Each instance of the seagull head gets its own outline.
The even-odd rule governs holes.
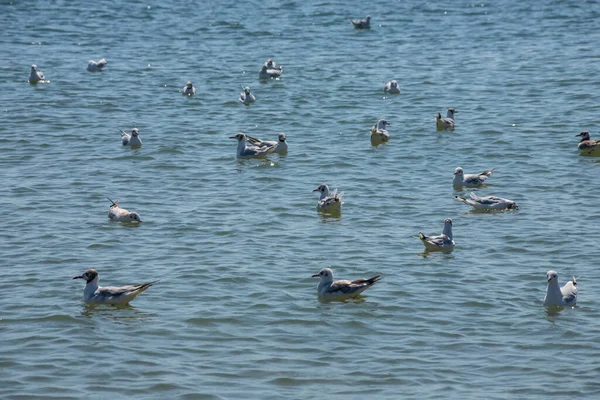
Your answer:
[[[33,71],[36,71],[37,69],[37,67],[34,63],[31,67],[32,72]]]
[[[88,283],[92,281],[98,277],[98,272],[94,269],[86,269],[82,275],[76,276],[71,279],[83,279]]]
[[[590,135],[589,131],[583,131],[579,134],[575,136],[579,137],[579,136],[581,137],[581,141],[590,140]]]
[[[377,129],[381,129],[385,130],[386,126],[391,126],[391,125],[388,121],[384,119],[380,119],[377,124]]]
[[[548,283],[550,284],[552,282],[556,282],[557,285],[558,283],[558,275],[556,271],[552,270],[549,270],[546,275]]]
[[[268,59],[266,63],[266,66],[270,68],[274,67],[273,66],[273,61],[272,59]]]
[[[244,90],[244,91],[246,95],[250,95],[250,89],[249,87],[245,87]]]
[[[390,83],[391,87],[397,87],[397,82],[396,80],[392,80]]]
[[[460,176],[464,175],[464,172],[462,168],[461,167],[457,167],[455,170],[454,175],[456,176]],[[438,114],[439,116],[439,113]]]
[[[329,268],[323,268],[319,273],[311,275],[313,276],[311,277],[318,277],[320,278],[322,282],[333,282],[333,273],[331,269]]]
[[[241,141],[245,139],[245,134],[241,132],[240,132],[233,136],[229,138],[231,139],[235,139],[239,141]]]
[[[447,217],[444,221],[445,226],[446,225],[450,225],[451,226],[453,222],[452,219],[448,218]]]
[[[329,188],[327,184],[321,184],[318,188],[313,190],[313,192],[319,192],[324,194],[328,194],[329,192]]]
[[[366,20],[368,23],[371,19],[371,16],[369,15],[367,15]]]
[[[193,83],[191,81],[187,81],[186,86],[186,87],[190,89],[193,88]]]
[[[285,133],[280,133],[278,136],[279,143],[280,142],[284,142],[286,141],[286,137]]]
[[[453,108],[449,108],[447,110],[448,114],[452,119],[454,115],[457,111]]]
[[[139,134],[139,132],[137,128],[132,128],[131,133],[132,136],[137,137]]]
[[[140,217],[138,213],[134,212],[130,212],[128,216],[131,222],[143,222]]]

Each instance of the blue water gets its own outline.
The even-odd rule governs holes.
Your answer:
[[[446,3],[266,1],[162,4],[158,3],[102,1],[90,2],[0,2],[0,168],[2,227],[0,239],[0,398],[306,399],[311,398],[527,399],[599,398],[600,347],[598,245],[599,159],[578,155],[576,134],[587,128],[598,139],[600,3],[567,1],[473,3],[461,0]],[[516,200],[521,209],[502,213],[474,213],[453,197],[470,193],[452,188],[452,172],[460,165],[467,173],[497,168],[479,195],[497,195]],[[103,286],[161,280],[126,307],[83,305],[83,282],[70,279],[88,268],[98,269]],[[320,303],[313,274],[330,265],[337,278],[384,277],[357,301]],[[237,161],[232,136],[239,131],[270,140],[285,131],[290,148],[288,155]],[[542,307],[548,269],[557,269],[561,283],[577,275],[580,293],[576,308],[550,311]],[[444,218],[453,218],[456,248],[451,254],[424,254],[417,233],[440,234]],[[340,218],[318,214],[314,189],[323,182],[345,194]],[[134,227],[108,221],[109,196],[146,221]],[[368,130],[381,117],[391,122],[389,143],[372,148]],[[260,83],[257,70],[268,57],[285,66],[282,79]],[[457,108],[455,132],[436,132],[434,116],[448,107]],[[138,128],[144,144],[140,149],[122,148],[118,129]],[[31,64],[36,64],[51,82],[31,86],[27,80]],[[250,86],[258,101],[247,107],[237,101],[242,86]],[[109,61],[104,73],[87,73],[87,61],[104,57]],[[364,17],[372,15],[372,30],[354,30],[347,19]],[[383,83],[397,79],[403,92],[396,97],[383,94]],[[190,99],[179,94],[188,79],[194,81],[198,94]]]

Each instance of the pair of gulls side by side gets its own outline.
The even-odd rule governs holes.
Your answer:
[[[282,75],[283,69],[283,65],[276,66],[276,63],[272,59],[268,59],[263,65],[259,73],[259,79],[264,80],[274,78],[278,78]]]
[[[338,194],[336,188],[331,192],[327,184],[322,184],[317,188],[312,191],[320,193],[320,197],[317,203],[317,209],[324,212],[333,213],[340,212],[343,204],[342,198],[343,192]]]
[[[133,129],[129,132],[119,129],[120,133],[121,133],[122,145],[125,146],[129,146],[132,148],[138,148],[142,146],[141,136],[140,138],[139,133],[139,132],[137,128],[131,128]]]
[[[286,140],[286,136],[283,132],[278,135],[278,141],[265,141],[248,136],[241,132],[229,138],[238,140],[237,153],[236,151],[237,157],[243,158],[248,157],[262,157],[272,153],[286,154],[288,147]]]
[[[370,138],[372,146],[376,146],[383,143],[388,142],[390,137],[389,132],[386,130],[387,126],[392,126],[388,121],[384,119],[380,119],[377,124],[372,127],[370,131]]]
[[[381,278],[381,274],[368,279],[342,280],[334,281],[333,272],[330,268],[324,268],[318,273],[311,276],[321,278],[317,288],[318,297],[323,300],[343,300],[356,297],[373,285]]]
[[[400,94],[400,89],[398,84],[396,80],[391,80],[390,82],[386,82],[384,86],[384,92],[392,94]]]
[[[98,72],[102,71],[107,64],[107,63],[106,59],[102,58],[103,59],[97,60],[99,61],[89,60],[87,67],[87,71],[92,72]]]
[[[119,222],[125,222],[138,223],[142,222],[141,218],[137,212],[131,212],[123,208],[118,205],[118,201],[113,201],[110,199],[108,200],[112,203],[109,210],[108,214],[108,218],[112,221]]]
[[[76,276],[71,279],[82,279],[86,281],[86,285],[84,289],[84,302],[88,303],[99,304],[126,305],[136,297],[158,281],[151,282],[135,285],[129,285],[118,287],[99,287],[99,277],[98,272],[94,269],[86,269],[82,275]]]
[[[419,233],[419,237],[426,249],[430,251],[450,251],[454,248],[455,244],[453,237],[452,227],[453,221],[449,218],[444,219],[444,228],[442,234],[437,236],[427,236],[420,232]]]
[[[435,118],[436,122],[436,127],[438,131],[443,130],[454,130],[455,126],[455,122],[454,115],[457,111],[453,108],[447,108],[447,114],[446,118],[442,118],[440,113],[438,112]]]
[[[370,25],[371,17],[370,15],[367,15],[365,19],[360,19],[350,20],[351,23],[355,28],[360,29],[370,29]]]

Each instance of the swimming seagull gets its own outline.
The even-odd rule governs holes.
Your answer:
[[[360,29],[370,29],[370,24],[371,16],[367,14],[366,19],[350,20],[350,21],[354,26],[355,28]]]
[[[600,149],[600,141],[592,140],[591,139],[589,131],[584,131],[579,134],[575,136],[582,137],[578,145],[578,150],[587,152],[585,154],[590,154],[595,151]]]
[[[546,276],[548,284],[547,286],[546,295],[544,299],[544,306],[575,306],[577,297],[577,283],[575,277],[561,288],[558,282],[558,276],[557,271],[551,270],[547,272]]]
[[[455,124],[454,115],[457,111],[453,108],[448,108],[447,110],[447,114],[446,118],[442,118],[440,113],[438,111],[436,118],[436,126],[437,130],[454,130]]]
[[[319,277],[320,281],[317,288],[319,298],[331,300],[341,300],[349,298],[356,297],[371,286],[381,278],[379,274],[369,279],[343,280],[333,281],[333,271],[329,268],[324,268],[317,274],[312,275],[312,277]]]
[[[322,184],[316,189],[312,192],[321,192],[320,198],[317,204],[317,208],[321,211],[330,212],[337,212],[341,211],[343,203],[342,199],[343,193],[337,194],[337,189],[332,190],[331,192],[327,184]]]
[[[265,141],[246,135],[247,141],[256,146],[263,147],[267,147],[276,146],[272,153],[280,153],[278,154],[286,153],[288,149],[288,145],[286,141],[286,137],[285,133],[280,133],[278,136],[278,141]]]
[[[141,147],[142,143],[141,139],[139,136],[139,132],[137,128],[132,128],[131,132],[130,133],[119,129],[121,133],[122,137],[122,145],[125,146],[131,146],[131,148],[136,148]]]
[[[103,58],[97,61],[91,60],[88,62],[87,69],[90,72],[95,72],[102,71],[105,66],[107,65],[107,60]]]
[[[237,153],[237,157],[262,157],[272,153],[275,149],[277,145],[273,145],[261,147],[256,145],[247,145],[247,138],[245,134],[241,132],[229,138],[238,140]]]
[[[384,93],[385,92],[392,94],[400,94],[400,89],[396,80],[392,80],[392,81],[385,83],[384,89]]]
[[[419,237],[427,250],[439,251],[450,250],[454,248],[455,244],[453,239],[452,226],[452,221],[449,217],[444,220],[444,226],[443,233],[438,236],[427,236],[420,232],[419,233]]]
[[[82,275],[76,276],[72,279],[83,279],[87,282],[84,291],[84,301],[87,303],[122,305],[124,305],[128,303],[151,286],[158,281],[155,281],[137,285],[128,285],[120,287],[99,287],[99,277],[98,272],[94,269],[86,269]]]
[[[248,87],[244,87],[239,99],[243,104],[248,105],[256,101],[256,97],[250,92],[250,88]]]
[[[388,126],[392,126],[389,122],[384,119],[380,119],[377,124],[373,126],[370,132],[371,134],[370,138],[372,146],[376,146],[383,143],[388,141],[390,136],[386,128]]]
[[[29,83],[33,83],[32,84],[40,82],[45,82],[45,77],[43,73],[43,72],[38,70],[36,65],[35,64],[31,66],[31,67],[29,79]]]
[[[142,221],[138,213],[134,212],[130,212],[126,209],[122,208],[118,205],[118,201],[113,201],[110,199],[108,200],[112,203],[109,210],[108,214],[108,218],[112,221],[121,222],[136,222],[138,223]]]
[[[186,86],[182,89],[182,93],[183,95],[192,96],[196,94],[196,89],[191,81],[187,81],[186,84]]]
[[[460,196],[455,196],[456,199],[479,210],[491,210],[518,209],[518,206],[515,201],[510,200],[503,198],[495,196],[478,197],[472,191],[470,194],[470,199],[467,199]]]
[[[269,68],[265,65],[264,64],[259,72],[259,77],[260,79],[264,79],[277,78],[281,76],[283,71],[283,66],[280,65],[278,68]]]
[[[477,174],[464,174],[462,167],[457,167],[454,172],[453,185],[461,186],[474,187],[483,184],[486,180],[492,173],[495,169],[487,170]]]

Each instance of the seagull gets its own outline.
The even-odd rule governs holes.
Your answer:
[[[392,80],[392,81],[385,83],[384,89],[384,93],[385,92],[392,94],[400,94],[400,89],[396,80]]]
[[[111,204],[108,214],[108,218],[112,221],[123,222],[135,222],[140,223],[142,221],[138,213],[134,212],[130,212],[126,209],[122,208],[118,205],[118,201],[112,201],[110,198]]]
[[[317,204],[317,208],[321,211],[330,212],[340,212],[343,203],[342,199],[343,193],[337,194],[337,188],[331,192],[327,184],[322,184],[316,189],[312,192],[321,192],[320,198]]]
[[[312,277],[319,277],[320,279],[317,290],[320,299],[341,300],[349,298],[356,297],[371,286],[381,278],[379,274],[369,279],[345,280],[333,281],[333,271],[329,268],[324,268],[317,274],[312,275]]]
[[[444,228],[442,234],[438,236],[427,236],[420,232],[419,233],[419,237],[427,250],[450,250],[454,248],[455,244],[453,239],[452,226],[452,221],[449,217],[444,220]]]
[[[440,113],[438,111],[438,113],[435,119],[436,119],[436,124],[437,130],[454,130],[455,124],[454,115],[457,111],[453,108],[448,108],[447,110],[447,114],[446,118],[442,118]]]
[[[265,141],[246,135],[247,141],[253,145],[261,147],[261,148],[275,146],[273,153],[278,153],[280,154],[287,153],[288,145],[286,141],[286,137],[285,133],[280,133],[278,136],[278,141]]]
[[[250,92],[250,88],[248,87],[244,87],[239,99],[243,104],[248,105],[256,101],[256,97]]]
[[[546,295],[544,299],[544,306],[575,306],[577,297],[577,283],[575,277],[561,288],[558,282],[558,275],[556,271],[550,269],[546,275],[548,284],[547,286]]]
[[[187,81],[186,86],[182,89],[182,93],[183,95],[192,96],[196,94],[196,89],[191,81]]]
[[[283,71],[283,66],[280,65],[278,68],[269,68],[265,65],[264,64],[259,72],[259,77],[260,79],[264,79],[277,78],[281,76]]]
[[[591,140],[589,131],[584,131],[579,134],[575,136],[582,137],[578,145],[578,150],[587,152],[584,154],[589,154],[600,149],[600,141]]]
[[[487,170],[482,172],[478,174],[464,174],[462,167],[457,167],[454,172],[453,185],[472,187],[478,186],[484,183],[486,180],[492,173],[495,169]]]
[[[141,147],[142,143],[141,139],[139,136],[139,132],[137,128],[132,128],[131,132],[129,133],[125,131],[118,129],[121,133],[122,137],[122,145],[125,146],[131,146],[131,148],[137,148]]]
[[[103,58],[97,61],[91,60],[88,63],[87,70],[90,72],[95,72],[102,71],[103,69],[107,64],[107,60]]]
[[[45,81],[45,77],[42,71],[37,70],[37,66],[35,64],[31,66],[31,67],[29,79],[29,83],[33,83],[32,84]]]
[[[466,204],[470,205],[476,209],[481,210],[491,210],[518,209],[518,206],[515,201],[510,200],[495,196],[480,197],[476,196],[472,191],[470,194],[470,199],[467,199],[460,196],[455,196],[456,199]]]
[[[383,143],[388,141],[390,136],[386,128],[388,126],[392,126],[389,122],[384,119],[380,119],[377,124],[373,126],[370,132],[371,134],[370,138],[372,146],[376,146]]]
[[[371,16],[367,14],[366,19],[362,20],[361,19],[355,20],[350,20],[350,21],[354,26],[355,28],[360,29],[370,29],[370,24]]]
[[[104,304],[123,305],[127,304],[151,286],[158,281],[155,281],[137,285],[128,285],[120,287],[99,287],[99,277],[98,272],[94,269],[86,269],[82,275],[76,276],[72,279],[83,279],[87,282],[84,291],[84,302],[89,303]]]
[[[238,140],[237,157],[260,157],[265,156],[271,153],[275,150],[276,146],[277,145],[273,145],[261,147],[256,145],[247,145],[247,136],[241,132],[229,138]]]
[[[269,69],[274,69],[276,68],[276,64],[270,57],[263,65],[267,67]]]

